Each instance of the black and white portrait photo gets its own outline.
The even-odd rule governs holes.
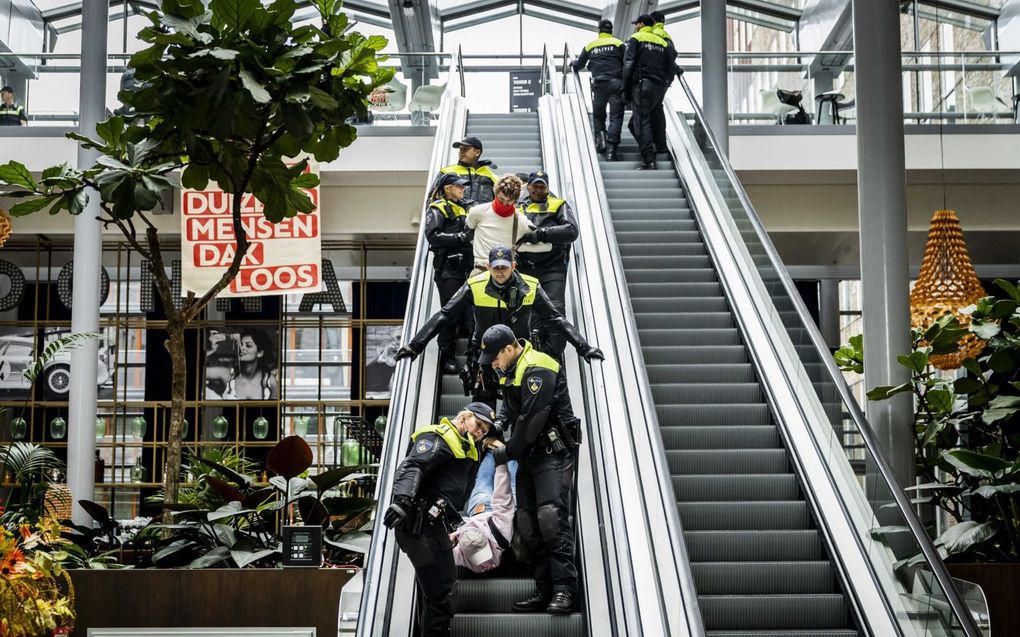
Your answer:
[[[205,400],[274,400],[279,398],[279,332],[275,328],[253,327],[236,328],[210,328],[206,330],[205,395]]]

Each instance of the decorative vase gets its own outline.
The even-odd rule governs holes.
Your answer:
[[[62,440],[66,436],[67,430],[67,422],[60,416],[56,416],[49,422],[49,433],[51,438],[55,440]]]
[[[136,462],[130,469],[130,478],[132,483],[143,483],[146,481],[147,473],[147,469],[142,463],[141,457]]]
[[[361,464],[362,454],[362,445],[356,440],[351,438],[344,441],[341,446],[341,466],[355,466]]]
[[[228,419],[224,416],[221,415],[216,417],[212,420],[212,434],[215,439],[223,439],[227,436],[229,425]]]
[[[28,423],[24,418],[18,417],[11,420],[9,424],[10,432],[11,435],[14,440],[22,440],[27,434]]]
[[[263,440],[268,436],[269,430],[269,423],[267,419],[259,415],[253,422],[253,435],[256,439]]]
[[[310,435],[314,433],[311,429],[309,416],[298,416],[293,419],[294,433],[296,435]]]
[[[182,423],[182,431],[181,435],[182,439],[186,439],[190,430],[190,425],[189,421],[185,418]]]
[[[107,427],[106,419],[101,417],[97,417],[95,422],[96,434],[97,438],[105,436]]]
[[[131,419],[131,432],[134,437],[144,438],[147,432],[147,422],[143,416],[137,416]]]
[[[99,448],[95,450],[94,469],[94,482],[99,485],[105,481],[105,460],[101,457]]]
[[[374,428],[378,435],[382,437],[388,422],[387,416],[384,413],[375,419],[374,424]]]

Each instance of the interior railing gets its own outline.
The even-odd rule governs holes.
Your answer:
[[[782,429],[829,542],[830,548],[863,621],[872,626],[882,618],[874,595],[878,594],[892,624],[899,635],[961,635],[979,637],[981,632],[891,468],[874,433],[835,364],[826,345],[724,152],[717,152],[718,145],[686,80],[679,81],[694,115],[695,131],[666,104],[670,146],[699,222],[751,351]],[[873,634],[891,634],[887,626]]]

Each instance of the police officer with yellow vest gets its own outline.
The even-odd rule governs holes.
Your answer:
[[[652,123],[656,109],[661,111],[664,86],[671,75],[673,60],[668,60],[668,45],[663,39],[652,32],[653,20],[648,14],[643,14],[634,23],[639,29],[628,39],[624,58],[623,77],[625,98],[631,103],[632,115],[628,126],[638,143],[643,159],[641,170],[655,169],[655,142]]]
[[[569,614],[574,608],[578,572],[574,562],[574,543],[573,522],[576,449],[580,442],[580,422],[573,414],[563,369],[555,359],[534,349],[528,341],[519,338],[506,325],[495,325],[485,332],[478,361],[480,365],[491,366],[499,374],[503,400],[498,417],[511,433],[504,446],[493,450],[495,461],[518,459],[516,532],[522,540],[527,564],[533,568],[537,591],[530,597],[512,605],[515,612],[547,612],[555,614]]]
[[[465,208],[473,205],[489,203],[494,200],[494,188],[499,176],[492,170],[497,167],[489,160],[480,159],[483,149],[482,142],[477,137],[469,136],[452,144],[458,151],[458,163],[442,168],[431,189],[435,190],[442,175],[453,173],[465,178],[469,181],[465,197]]]
[[[0,91],[0,125],[5,126],[27,126],[28,120],[24,107],[15,102],[15,93],[12,87],[8,86],[4,86]]]
[[[598,25],[598,37],[586,45],[571,66],[576,72],[587,67],[591,74],[591,84],[593,108],[594,132],[597,152],[601,153],[608,152],[607,159],[611,161],[617,160],[624,113],[624,108],[622,92],[623,42],[613,36],[613,23],[607,19],[601,19]],[[607,132],[606,119],[607,105],[609,110],[609,123]]]
[[[565,291],[571,244],[578,237],[578,225],[570,205],[564,200],[549,194],[547,173],[540,170],[529,175],[527,183],[528,195],[518,202],[518,207],[536,228],[521,238],[518,250],[518,271],[536,278],[560,314],[565,314]],[[554,330],[541,330],[545,336],[540,349],[558,358],[563,352],[566,342],[561,332]]]
[[[448,637],[455,608],[457,573],[449,534],[461,521],[458,511],[462,509],[473,484],[480,453],[478,444],[488,434],[496,416],[488,405],[478,402],[467,405],[452,421],[444,417],[438,425],[430,425],[417,429],[412,436],[409,451],[396,472],[391,501],[382,521],[389,528],[394,529],[397,543],[413,564],[417,580],[426,604],[421,617],[421,636],[426,637]]]
[[[492,370],[484,366],[478,371],[475,360],[485,331],[492,326],[501,324],[509,326],[519,339],[528,339],[537,319],[541,320],[546,330],[558,332],[577,349],[578,353],[588,361],[605,358],[601,351],[587,342],[577,329],[559,313],[535,278],[515,271],[510,248],[503,246],[494,246],[489,253],[489,270],[471,277],[445,306],[425,323],[412,340],[398,350],[395,359],[415,358],[424,350],[429,341],[447,326],[459,324],[467,315],[474,315],[474,328],[468,351],[468,368],[462,371],[466,393],[473,393],[475,400],[483,400],[495,404],[497,389]]]
[[[444,306],[465,282],[473,267],[471,233],[465,226],[466,211],[463,199],[468,180],[454,172],[441,175],[437,197],[428,205],[424,233],[433,254],[434,276],[441,302]],[[452,374],[457,372],[454,358],[457,324],[444,329],[438,336],[443,372]]]
[[[677,53],[674,42],[669,34],[665,29],[665,14],[660,11],[654,11],[648,15],[653,19],[652,32],[664,40],[667,44],[667,59],[670,66],[670,71],[662,86],[663,100],[674,77],[682,75],[683,71],[676,62]],[[660,108],[655,110],[653,114],[653,131],[656,153],[664,153],[668,152],[665,129],[665,114],[664,105]]]

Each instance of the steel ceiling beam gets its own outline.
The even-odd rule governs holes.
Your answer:
[[[448,22],[444,20],[443,25],[444,32],[448,33],[472,27],[504,18],[518,16],[518,11],[516,6],[504,10],[486,15],[473,18],[469,20],[464,20],[457,22]]]
[[[584,30],[594,30],[597,26],[598,17],[591,22],[585,22],[557,12],[553,12],[545,10],[537,11],[525,3],[523,13],[524,15],[567,26]]]
[[[398,51],[403,52],[425,52],[438,51],[442,41],[442,23],[437,0],[389,0],[388,5]],[[434,57],[410,56],[401,56],[401,65],[404,76],[410,78],[414,88],[438,77],[438,60]]]
[[[525,0],[523,3],[525,14],[529,8],[541,8],[556,13],[566,14],[573,17],[592,21],[596,23],[602,18],[602,10],[593,6],[587,5],[561,0]]]
[[[517,0],[476,0],[462,4],[452,8],[447,8],[441,12],[441,16],[444,23],[449,21],[467,17],[475,16],[480,13],[513,5],[514,9],[513,15],[517,14]]]

